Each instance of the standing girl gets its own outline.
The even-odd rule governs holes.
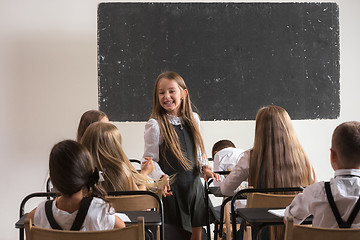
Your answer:
[[[153,108],[150,120],[146,123],[144,138],[145,146],[143,158],[148,157],[152,157],[155,167],[151,175],[154,179],[170,176],[172,180],[171,189],[173,195],[163,198],[164,208],[165,222],[172,225],[179,226],[188,232],[192,232],[191,239],[201,239],[201,226],[206,225],[206,211],[208,211],[205,205],[203,185],[200,180],[200,173],[203,173],[204,178],[212,177],[219,181],[220,179],[218,174],[214,174],[208,166],[202,138],[200,134],[200,120],[198,115],[192,112],[191,103],[187,88],[184,81],[180,75],[174,72],[164,72],[157,77],[154,89]]]
[[[85,147],[79,143],[71,140],[65,140],[55,145],[50,154],[49,162],[50,178],[56,190],[61,195],[53,201],[45,201],[40,203],[38,207],[28,214],[35,226],[43,228],[65,230],[95,231],[126,227],[124,222],[113,213],[114,211],[103,199],[104,193],[97,185],[99,178],[99,171],[94,166],[91,156]]]

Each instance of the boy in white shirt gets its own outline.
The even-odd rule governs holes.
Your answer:
[[[312,225],[315,227],[338,228],[360,228],[360,214],[358,214],[360,206],[360,122],[354,121],[340,124],[334,131],[332,138],[332,145],[330,151],[330,160],[332,167],[335,171],[335,176],[328,183],[318,182],[306,187],[304,191],[295,197],[291,204],[286,209],[285,214],[285,218],[292,216],[294,219],[294,223],[299,224],[308,216],[313,215],[313,220]]]
[[[229,140],[220,140],[213,145],[212,152],[212,157],[214,161],[214,172],[221,171],[231,171],[237,163],[240,158],[243,154],[244,150],[235,147],[235,145]],[[214,181],[214,186],[219,186],[220,182]],[[223,181],[225,177],[224,175],[220,175],[221,179],[221,181]]]

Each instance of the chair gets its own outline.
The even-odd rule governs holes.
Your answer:
[[[266,208],[264,207],[271,208],[284,208],[289,205],[297,194],[283,195],[278,194],[260,193],[249,193],[247,197],[247,203],[246,207],[249,208]]]
[[[25,214],[25,205],[31,198],[40,197],[44,197],[48,199],[50,199],[50,197],[55,197],[58,195],[54,192],[40,192],[36,193],[33,193],[26,196],[22,201],[20,205],[19,221],[14,225],[16,226],[14,227],[19,228],[19,238],[20,240],[24,240],[24,218],[26,217]],[[19,222],[19,226],[18,224]]]
[[[293,218],[289,217],[287,220],[285,234],[285,240],[307,240],[312,239],[323,240],[321,239],[328,240],[336,240],[340,239],[343,240],[347,240],[360,239],[360,228],[352,228],[348,229],[344,228],[340,229],[341,228],[322,228],[314,227],[303,225],[298,225],[293,223]]]
[[[235,194],[231,201],[231,220],[233,236],[234,239],[237,239],[237,235],[236,218],[237,217],[235,209],[235,203],[237,198],[243,197],[247,194],[247,203],[246,208],[283,208],[289,205],[295,196],[294,192],[302,192],[304,188],[300,187],[289,187],[287,188],[278,188],[260,189],[250,188],[241,190]],[[292,193],[288,195],[279,194],[277,193]],[[275,193],[277,194],[270,194]]]
[[[141,170],[141,161],[137,159],[129,159],[129,160],[133,165],[138,172],[142,171]]]
[[[213,181],[213,179],[208,179],[208,181],[205,181],[204,188],[205,186],[205,203],[207,207],[209,210],[207,213],[207,238],[210,239],[210,209],[209,204],[210,206],[210,201],[209,194],[212,194],[217,195],[210,191],[210,185]],[[221,207],[220,216],[215,216],[215,220],[214,225],[215,225],[214,230],[214,239],[216,240],[218,235],[221,237],[222,235],[222,228],[224,208],[226,206],[223,206]],[[221,175],[227,175],[231,172],[229,171],[218,171],[214,173],[217,173]],[[212,161],[212,158],[209,158],[209,161]],[[219,225],[220,223],[220,227],[219,229]],[[229,201],[228,199],[227,203]]]
[[[117,229],[98,231],[72,231],[60,230],[46,229],[32,226],[31,219],[26,219],[24,223],[25,227],[26,237],[27,240],[47,240],[51,239],[62,240],[96,240],[100,239],[115,240],[121,239],[134,240],[145,240],[144,223],[144,217],[138,217],[138,223],[135,225],[127,227],[121,229]]]
[[[105,198],[112,203],[112,205],[117,212],[138,211],[147,211],[151,209],[155,209],[159,214],[161,223],[160,224],[160,231],[157,231],[157,239],[164,239],[164,232],[163,205],[161,200],[159,196],[155,193],[148,191],[116,191],[112,192],[108,192],[108,196]]]

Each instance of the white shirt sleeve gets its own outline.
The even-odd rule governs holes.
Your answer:
[[[220,184],[220,189],[222,194],[228,196],[233,196],[235,192],[235,191],[241,183],[247,179],[249,175],[249,168],[250,154],[250,150],[249,150],[244,153],[244,154],[240,159],[231,172]]]
[[[197,154],[198,152],[197,156],[198,154],[197,158],[199,162],[200,167],[200,171],[202,171],[202,167],[204,166],[208,166],[210,169],[210,167],[208,163],[208,158],[207,160],[206,155],[204,156],[201,151],[201,149],[198,149]],[[197,126],[200,133],[200,118],[198,114],[197,113],[193,113],[194,118],[197,124]]]
[[[314,196],[314,192],[318,192],[313,190],[320,185],[324,185],[322,184],[317,183],[309,186],[305,188],[303,192],[298,194],[293,200],[291,204],[288,207],[287,205],[284,215],[285,220],[288,216],[292,216],[295,224],[299,224],[303,222],[306,218],[312,214],[313,214],[312,205],[315,201]]]
[[[141,161],[145,161],[144,157],[152,157],[152,158],[154,162],[154,170],[148,176],[154,179],[159,179],[162,175],[166,175],[165,174],[161,169],[158,163],[159,159],[159,148],[160,144],[163,140],[160,131],[158,123],[155,119],[151,119],[146,123],[145,127],[144,136],[144,154]]]

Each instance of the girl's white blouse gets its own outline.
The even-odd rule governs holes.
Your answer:
[[[153,172],[149,174],[149,178],[150,177],[154,179],[158,179],[165,174],[161,169],[158,163],[159,159],[159,146],[163,141],[163,137],[160,131],[158,121],[152,118],[145,124],[144,139],[144,154],[141,161],[145,161],[144,157],[152,157],[154,164],[154,168]],[[177,116],[167,114],[168,119],[172,125],[181,125],[181,118]],[[198,158],[200,165],[200,169],[205,165],[207,165],[207,159],[202,156],[200,150],[198,150]],[[194,118],[198,125],[198,129],[200,130],[200,120],[198,114],[193,113]]]

